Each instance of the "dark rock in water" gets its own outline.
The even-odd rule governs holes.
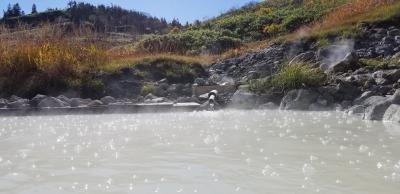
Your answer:
[[[309,110],[314,111],[327,111],[332,109],[333,107],[331,106],[333,103],[334,102],[331,96],[324,95],[320,95],[315,102],[310,105]]]
[[[22,99],[19,100],[10,102],[7,104],[7,108],[16,109],[26,108],[30,106],[26,103],[26,101]]]
[[[344,58],[340,61],[336,63],[330,65],[327,71],[332,73],[345,72],[349,71],[350,70],[354,70],[358,68],[358,56],[353,52],[346,54]]]
[[[36,96],[29,101],[30,106],[34,107],[38,107],[38,105],[43,99],[47,98],[47,96],[39,94],[36,95]]]
[[[5,108],[7,106],[8,102],[6,99],[0,99],[0,108]]]
[[[289,92],[284,96],[280,105],[280,109],[285,110],[309,110],[311,104],[315,103],[319,95],[318,93],[312,90],[300,89],[298,90],[293,90]]]
[[[392,103],[389,97],[388,97],[381,100],[375,102],[371,104],[366,108],[364,116],[364,119],[369,120],[382,120],[385,113],[387,109]]]
[[[375,92],[371,91],[368,91],[364,92],[361,96],[354,100],[353,104],[358,105],[362,104],[365,100],[372,96],[376,95]]]
[[[174,101],[176,102],[174,103],[182,103],[195,102],[199,103],[198,99],[194,97],[180,97]]]
[[[64,107],[69,106],[69,104],[58,99],[53,97],[46,97],[45,99],[41,100],[39,104],[38,103],[38,107],[43,108],[47,108]]]
[[[71,99],[70,100],[70,106],[73,107],[78,107],[83,105],[82,100],[83,99],[77,98],[73,98]]]
[[[400,90],[397,90],[393,96],[385,97],[379,97],[373,96],[369,98],[365,101],[364,105],[368,105],[365,112],[364,119],[369,120],[382,120],[385,113],[388,108],[393,104],[400,104]]]
[[[340,101],[349,100],[347,101],[352,101],[358,96],[361,94],[361,90],[357,87],[352,84],[353,83],[343,81],[339,81],[339,82],[336,86],[336,92],[332,95],[335,96],[335,100]]]
[[[136,102],[144,102],[145,100],[143,96],[139,96],[136,98]]]
[[[96,100],[92,101],[86,106],[91,107],[103,106],[104,104],[99,100]]]
[[[279,109],[279,106],[272,102],[268,102],[268,103],[260,105],[259,108],[262,109],[272,110]]]
[[[61,95],[56,98],[66,103],[70,104],[71,99],[63,95]]]
[[[247,91],[240,89],[239,89],[232,95],[230,106],[240,108],[254,108],[256,105],[258,100],[258,96],[257,95]]]
[[[353,105],[351,101],[347,100],[344,101],[340,103],[342,104],[340,104],[342,108],[343,109],[347,109]]]
[[[352,107],[347,110],[347,113],[351,115],[361,115],[363,116],[365,112],[366,107],[362,105],[356,105]]]
[[[145,103],[158,103],[167,102],[168,100],[166,98],[162,97],[157,97],[159,98],[147,99],[146,98]]]
[[[10,102],[14,102],[19,101],[24,99],[15,95],[12,95],[9,100]]]
[[[158,98],[158,96],[156,96],[151,93],[147,94],[144,98],[144,100],[150,100]]]
[[[317,59],[316,54],[315,52],[311,51],[303,53],[302,53],[294,57],[289,63],[289,65],[297,64],[302,63],[304,63],[315,64]]]
[[[113,104],[111,103],[116,103],[117,101],[114,97],[108,96],[106,96],[100,99],[100,100],[104,105]]]
[[[166,83],[162,83],[158,85],[155,90],[154,93],[157,96],[164,97],[168,96],[168,91],[167,91],[170,86]]]
[[[390,105],[388,109],[386,111],[383,117],[384,122],[385,121],[400,122],[400,105],[395,104],[391,104],[393,105]]]

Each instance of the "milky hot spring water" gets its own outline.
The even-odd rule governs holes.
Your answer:
[[[0,194],[21,194],[114,193],[118,194],[131,193],[145,194],[154,193],[170,194],[175,193],[224,194],[303,194],[317,193],[330,194],[398,194],[400,190],[400,127],[395,124],[386,124],[379,122],[367,122],[357,118],[334,112],[234,111],[180,113],[56,116],[0,117]]]

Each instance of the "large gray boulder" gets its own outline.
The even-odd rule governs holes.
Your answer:
[[[160,97],[154,95],[151,93],[147,94],[144,98],[144,100],[150,100],[155,99]]]
[[[37,107],[40,102],[44,99],[48,97],[45,95],[38,94],[30,100],[29,103],[32,107]]]
[[[315,103],[319,97],[319,93],[316,92],[312,90],[300,89],[296,90],[293,90],[287,93],[283,98],[280,105],[280,109],[285,110],[309,110],[311,104]]]
[[[230,106],[240,108],[255,108],[256,104],[257,106],[258,96],[255,94],[250,92],[243,89],[239,89],[232,95]]]
[[[356,53],[354,52],[349,52],[351,53],[347,53],[343,59],[338,62],[332,64],[328,67],[327,72],[332,73],[346,72],[350,70],[354,70],[358,68],[358,57]]]
[[[76,98],[72,98],[70,101],[70,106],[73,107],[78,107],[82,105],[81,100],[82,99]]]
[[[111,103],[116,103],[117,101],[114,97],[108,96],[106,96],[100,99],[100,100],[104,105],[113,104]]]
[[[362,104],[362,102],[363,104],[365,100],[375,95],[375,92],[371,91],[367,91],[365,92],[359,97],[354,100],[353,104],[358,105]]]
[[[387,109],[393,104],[400,104],[400,90],[396,90],[395,94],[387,97],[373,96],[367,99],[363,104],[363,105],[367,106],[366,111],[365,109],[364,119],[369,120],[382,120]]]
[[[47,97],[40,101],[40,104],[39,102],[38,107],[43,108],[48,108],[65,107],[70,105],[58,99],[53,97]]]
[[[60,95],[56,98],[66,103],[70,104],[71,100],[71,99],[63,95]]]
[[[155,89],[154,94],[157,96],[164,97],[168,96],[168,89],[170,86],[166,83],[162,83],[158,85]]]
[[[89,102],[87,106],[90,107],[94,107],[103,106],[104,104],[99,100],[94,100],[90,102],[90,104]]]
[[[2,99],[1,97],[0,102],[0,108],[5,108],[7,106],[8,102],[6,99]]]
[[[16,109],[25,108],[29,106],[24,99],[20,99],[20,100],[10,102],[7,104],[7,108]]]
[[[157,98],[149,99],[145,100],[145,103],[161,103],[166,102],[169,100],[167,98],[163,97],[159,97]]]
[[[24,100],[24,99],[15,95],[12,95],[9,99],[10,102],[15,102],[19,101]]]
[[[395,104],[391,104],[393,105],[390,105],[388,109],[386,111],[383,117],[384,122],[385,121],[400,122],[400,105]]]
[[[349,115],[357,115],[364,116],[365,110],[366,107],[362,105],[355,105],[353,106],[346,111]]]

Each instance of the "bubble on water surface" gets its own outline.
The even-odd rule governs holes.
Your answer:
[[[364,153],[368,151],[369,149],[369,147],[365,145],[361,145],[359,148],[359,152],[362,153]]]
[[[309,164],[307,163],[303,165],[302,170],[303,174],[307,177],[314,175],[314,174],[316,171],[312,164]]]

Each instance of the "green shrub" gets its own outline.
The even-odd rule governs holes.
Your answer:
[[[156,88],[156,87],[155,83],[149,82],[147,83],[145,83],[142,88],[141,91],[141,95],[144,96],[151,93],[155,93],[154,92]]]
[[[150,53],[161,53],[165,52],[170,53],[176,53],[185,54],[189,51],[193,51],[192,55],[193,54],[198,54],[202,51],[208,52],[212,54],[216,54],[221,53],[231,48],[237,47],[241,45],[241,41],[235,37],[232,33],[228,31],[214,30],[210,30],[190,30],[179,32],[171,33],[164,35],[154,35],[148,36],[143,39],[136,44],[136,49],[141,52]]]
[[[326,81],[326,76],[323,71],[317,68],[312,68],[307,64],[296,64],[294,65],[286,66],[281,69],[280,72],[268,79],[260,80],[255,80],[250,82],[250,90],[255,93],[264,93],[268,92],[272,90],[276,90],[284,92],[305,87],[315,87],[323,85]]]

